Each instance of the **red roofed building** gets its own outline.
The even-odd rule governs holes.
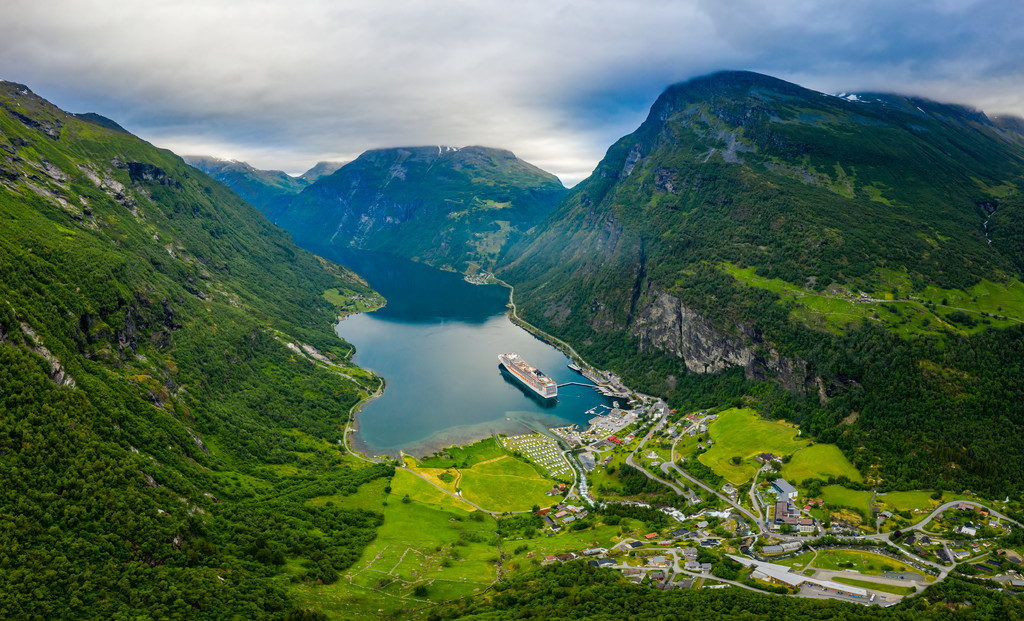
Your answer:
[[[607,440],[615,444],[621,444],[621,440],[616,437],[615,435],[610,435],[612,436],[608,436]]]
[[[659,536],[657,532],[653,532],[646,535],[645,534],[645,539],[650,540],[655,538]]]

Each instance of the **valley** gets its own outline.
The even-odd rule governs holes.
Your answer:
[[[67,114],[21,85],[0,81],[0,497],[0,611],[12,618],[180,617],[278,619],[371,618],[651,617],[683,610],[694,619],[731,606],[757,616],[939,619],[961,608],[1019,617],[1024,527],[1023,383],[1024,291],[1017,223],[1024,172],[1024,134],[968,109],[895,95],[858,103],[748,72],[723,72],[668,88],[638,130],[615,143],[592,175],[572,189],[506,150],[480,147],[404,147],[370,150],[346,165],[319,165],[303,179],[238,163],[182,158],[144,142],[102,116]],[[499,371],[495,356],[516,350],[558,384],[558,399],[545,401]]]

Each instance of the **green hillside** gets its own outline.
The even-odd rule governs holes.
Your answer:
[[[1015,395],[1021,392],[1022,313],[1024,140],[1014,125],[966,108],[893,95],[829,96],[759,74],[728,71],[671,87],[657,100],[642,127],[613,145],[592,176],[577,186],[534,234],[511,250],[502,277],[516,285],[516,299],[531,322],[573,343],[586,358],[621,371],[634,384],[689,408],[756,394],[767,412],[801,423],[808,432],[840,445],[862,472],[878,465],[884,484],[913,487],[940,477],[952,488],[1024,489],[1024,449],[1012,439],[1024,430],[1024,410]]]
[[[268,213],[272,221],[291,232],[301,245],[342,245],[382,251],[461,272],[472,272],[493,267],[507,247],[549,213],[565,190],[557,178],[521,160],[509,151],[480,147],[418,147],[369,150],[354,161],[317,180],[295,197],[284,197]]]
[[[378,379],[348,363],[352,348],[330,329],[339,313],[376,294],[354,274],[305,252],[237,196],[167,151],[156,149],[100,117],[67,115],[20,85],[0,81],[0,473],[0,609],[4,618],[281,618],[296,606],[275,579],[286,562],[298,582],[333,582],[374,537],[381,514],[340,504],[314,506],[304,501],[327,494],[352,495],[362,484],[392,474],[390,466],[361,464],[338,447],[350,407],[378,386]]]

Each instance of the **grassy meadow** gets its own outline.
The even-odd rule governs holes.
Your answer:
[[[498,553],[495,521],[487,515],[453,506],[438,505],[424,488],[431,489],[412,473],[398,470],[391,482],[392,491],[383,507],[384,522],[358,562],[331,585],[292,584],[291,593],[303,606],[322,610],[332,618],[366,618],[395,614],[486,590],[496,577]],[[416,587],[425,587],[425,593],[414,594]],[[371,496],[376,496],[378,490],[367,490]],[[409,501],[402,500],[408,494]]]
[[[708,433],[714,444],[709,450],[699,456],[699,460],[731,483],[739,485],[753,477],[760,464],[754,458],[758,453],[769,452],[779,455],[792,454],[808,445],[809,441],[797,438],[797,426],[780,421],[772,421],[761,418],[754,410],[734,408],[723,412],[708,426]],[[740,463],[735,465],[732,461],[733,456],[740,457]]]
[[[867,491],[852,490],[838,485],[830,485],[822,488],[822,497],[827,505],[831,507],[849,507],[860,511],[865,515],[870,516],[870,506],[871,492]]]
[[[814,444],[796,452],[788,463],[783,466],[780,476],[793,483],[797,483],[810,478],[826,480],[831,476],[837,477],[844,476],[853,481],[862,482],[863,478],[860,473],[844,455],[837,446],[830,444]]]

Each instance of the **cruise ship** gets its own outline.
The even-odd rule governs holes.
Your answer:
[[[553,399],[557,397],[557,386],[555,382],[535,368],[529,365],[516,353],[498,354],[498,361],[514,378],[544,399]]]

